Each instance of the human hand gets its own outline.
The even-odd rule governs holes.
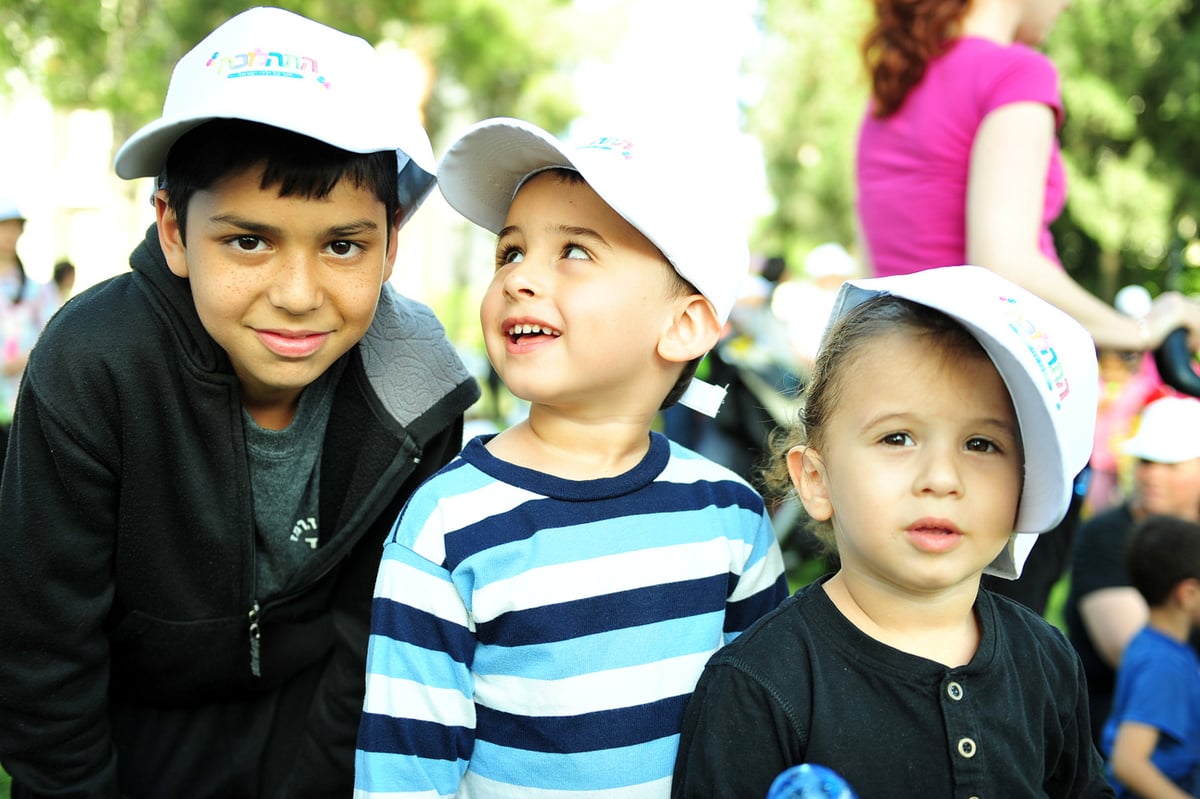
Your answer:
[[[1148,333],[1147,349],[1156,349],[1171,332],[1184,327],[1188,332],[1188,349],[1193,353],[1200,351],[1200,304],[1178,292],[1166,292],[1156,297],[1145,317]]]

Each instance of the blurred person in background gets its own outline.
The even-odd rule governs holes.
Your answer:
[[[77,270],[72,262],[64,259],[57,262],[53,270],[53,281],[58,291],[60,301],[64,302],[72,296],[76,280]]]
[[[1200,523],[1200,399],[1185,397],[1164,397],[1147,405],[1140,418],[1136,434],[1122,445],[1122,453],[1136,459],[1133,497],[1123,503],[1082,523],[1074,544],[1071,563],[1071,586],[1063,612],[1069,639],[1079,653],[1087,679],[1094,740],[1099,746],[1102,728],[1112,704],[1116,672],[1126,645],[1146,622],[1149,608],[1140,593],[1130,584],[1122,557],[1136,524],[1153,515],[1165,515]]]
[[[1104,729],[1102,750],[1109,758],[1108,777],[1119,799],[1186,799],[1200,795],[1200,660],[1188,641],[1200,622],[1200,524],[1168,516],[1153,516],[1141,523],[1131,538],[1123,560],[1130,580],[1148,606],[1148,621],[1127,646],[1120,665],[1112,711]]]
[[[1152,401],[1175,393],[1163,383],[1151,353],[1125,351],[1107,347],[1098,349],[1101,383],[1094,450],[1091,460],[1083,516],[1087,518],[1121,503],[1130,494],[1128,458],[1121,455],[1121,447],[1132,434],[1139,414]],[[1117,292],[1114,302],[1119,311],[1140,317],[1149,311],[1152,300],[1150,293],[1141,285],[1128,285]]]
[[[771,305],[776,314],[785,324],[792,355],[802,373],[807,375],[814,363],[817,350],[836,297],[843,282],[856,277],[862,277],[860,264],[842,244],[830,241],[816,246],[806,255],[802,263],[802,278],[780,283],[773,296]]]
[[[1173,291],[1158,296],[1143,317],[1123,314],[1082,287],[1062,268],[1049,227],[1064,207],[1067,189],[1056,135],[1064,115],[1056,66],[1037,49],[1069,2],[1059,0],[874,0],[875,20],[862,45],[873,92],[860,129],[856,157],[857,216],[863,241],[862,256],[871,275],[888,276],[965,262],[989,268],[1070,314],[1091,334],[1097,346],[1135,352],[1154,350],[1174,329],[1187,327],[1193,352],[1200,348],[1200,305]],[[1005,584],[988,578],[988,585],[1043,613],[1051,589],[1063,573],[1085,486],[1080,482],[1077,499],[1058,530],[1038,538],[1020,580]]]
[[[0,196],[0,346],[2,350],[0,373],[0,473],[3,468],[3,459],[12,422],[19,385],[31,350],[46,323],[57,309],[59,303],[55,290],[30,278],[17,251],[18,242],[24,231],[26,219],[13,201]]]

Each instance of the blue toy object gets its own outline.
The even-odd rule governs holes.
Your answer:
[[[847,782],[835,772],[823,766],[812,764],[801,764],[787,769],[779,774],[771,784],[766,799],[858,799]]]

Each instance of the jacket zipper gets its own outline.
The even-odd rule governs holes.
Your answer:
[[[252,606],[248,613],[250,666],[251,672],[254,677],[261,677],[260,644],[261,637],[260,618],[261,609],[258,599],[254,599]],[[346,543],[335,553],[336,557],[327,558],[324,567],[311,578],[301,587],[272,598],[271,604],[285,601],[295,595],[302,592],[304,587],[320,580],[337,566],[344,551],[351,547],[353,543]],[[420,464],[422,455],[418,454],[409,458],[414,466]],[[405,479],[412,474],[409,470],[405,475]]]
[[[260,633],[259,616],[260,608],[258,600],[254,600],[253,604],[248,614],[249,624],[250,664],[251,673],[256,677],[261,677],[260,658]]]

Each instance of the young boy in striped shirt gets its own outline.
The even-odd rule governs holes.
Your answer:
[[[685,704],[708,657],[786,597],[780,549],[759,495],[736,474],[650,431],[656,412],[679,401],[712,415],[721,391],[693,379],[696,364],[718,339],[748,265],[744,240],[728,222],[705,222],[714,214],[714,175],[691,168],[672,171],[678,155],[609,136],[573,148],[521,120],[495,119],[477,124],[452,145],[439,167],[439,184],[451,207],[498,236],[495,272],[480,309],[488,356],[511,392],[530,403],[528,418],[496,435],[473,439],[459,457],[415,492],[386,543],[375,592],[364,708],[356,764],[356,796],[588,797],[667,797]]]

